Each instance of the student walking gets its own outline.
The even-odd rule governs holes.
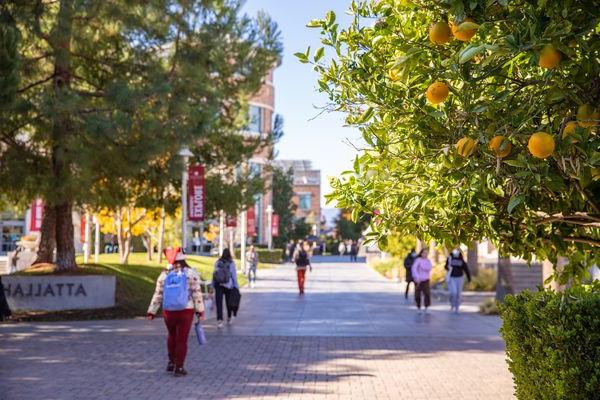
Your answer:
[[[187,352],[188,337],[195,313],[200,320],[204,320],[204,307],[199,274],[186,263],[184,254],[178,249],[169,249],[164,249],[169,263],[167,270],[163,270],[157,280],[156,288],[147,312],[147,319],[153,320],[162,305],[164,319],[168,332],[168,338],[167,342],[168,356],[167,372],[174,372],[174,376],[178,377],[187,375],[184,365]]]
[[[357,261],[358,249],[358,241],[355,241],[351,240],[350,245],[350,260],[351,262],[355,262]]]
[[[412,266],[417,256],[415,249],[413,248],[410,253],[406,256],[404,260],[405,274],[406,287],[405,294],[405,299],[408,300],[408,294],[411,281],[416,291],[415,284],[412,275]]]
[[[231,292],[234,288],[239,289],[236,267],[229,249],[225,248],[220,258],[215,262],[213,276],[213,286],[215,290],[216,309],[217,313],[217,328],[223,328],[223,297],[225,297],[225,302],[227,313],[227,323],[229,324],[233,323],[233,318],[235,318],[237,314],[236,310],[231,308],[229,298],[231,296]]]
[[[306,240],[302,245],[302,246],[294,255],[294,261],[296,264],[297,278],[298,282],[299,294],[302,295],[304,294],[304,288],[306,272],[307,266],[312,272],[312,266],[310,262],[310,254],[309,256],[310,246]]]
[[[293,257],[294,251],[296,246],[294,240],[290,240],[286,245],[285,252],[285,262],[291,262],[293,261]]]
[[[258,255],[254,246],[252,244],[246,254],[246,261],[248,270],[247,275],[249,284],[251,288],[255,287],[257,267],[258,265]]]
[[[432,268],[432,264],[428,257],[428,249],[422,249],[419,254],[419,257],[416,258],[411,268],[412,276],[416,286],[415,291],[415,300],[419,313],[422,313],[421,306],[421,297],[424,297],[425,314],[429,314],[428,308],[431,304],[430,283],[430,275]]]
[[[448,271],[446,279],[449,293],[449,299],[451,307],[451,312],[458,314],[461,301],[461,297],[464,284],[464,275],[466,274],[468,281],[471,282],[471,277],[468,265],[464,260],[462,252],[456,247],[451,253],[446,262],[445,269]]]

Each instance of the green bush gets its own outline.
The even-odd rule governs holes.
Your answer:
[[[270,263],[272,264],[277,263],[281,263],[283,259],[283,255],[284,253],[282,249],[273,249],[271,250],[260,248],[256,249],[260,263]]]
[[[583,400],[600,398],[600,281],[591,285],[577,286],[566,290],[564,294],[546,290],[534,293],[526,291],[516,296],[507,296],[504,304],[500,306],[500,312],[503,322],[501,333],[505,341],[509,367],[516,386],[516,395],[519,400],[556,399],[570,399]]]
[[[494,269],[480,269],[477,276],[473,276],[471,282],[466,283],[464,290],[473,291],[494,291],[496,288],[497,274]]]
[[[405,275],[405,269],[403,265],[403,261],[395,258],[386,260],[375,262],[372,266],[375,270],[383,276],[389,279],[393,279],[393,270],[396,269],[398,270],[398,278],[403,280]]]

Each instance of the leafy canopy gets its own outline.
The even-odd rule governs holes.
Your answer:
[[[349,12],[354,18],[348,27],[340,27],[333,12],[307,25],[321,30],[323,48],[296,54],[301,62],[313,64],[319,75],[318,88],[329,96],[331,109],[347,113],[347,123],[360,127],[365,144],[352,169],[331,183],[334,189],[329,198],[337,200],[339,206],[353,209],[355,218],[362,213],[376,213],[369,239],[385,240],[387,233],[413,234],[422,239],[433,239],[448,246],[489,237],[504,253],[531,259],[531,255],[554,260],[560,255],[571,257],[561,279],[584,276],[588,265],[600,262],[600,160],[598,126],[600,99],[600,10],[593,0],[545,1],[434,0],[411,1],[352,1]],[[428,38],[431,23],[445,22],[455,31],[444,44],[435,44]],[[430,84],[442,81],[449,89],[447,98],[441,92],[426,94]],[[550,135],[549,141],[530,145],[532,134],[542,131]],[[493,137],[504,136],[495,150],[489,147]],[[581,122],[565,133],[566,124],[577,119]],[[475,31],[471,39],[459,40],[452,36],[469,36],[467,31]]]

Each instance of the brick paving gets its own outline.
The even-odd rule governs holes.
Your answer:
[[[164,372],[166,353],[163,321],[128,320],[0,325],[0,400],[33,399],[367,399],[513,399],[512,381],[505,362],[504,345],[497,333],[498,318],[477,316],[474,306],[466,306],[464,313],[458,316],[449,315],[446,304],[435,304],[430,315],[419,317],[399,293],[398,286],[384,280],[363,265],[321,264],[310,277],[306,296],[301,298],[294,292],[293,269],[288,266],[261,272],[256,290],[245,290],[240,316],[233,326],[218,331],[210,319],[206,324],[209,345],[200,348],[191,335],[187,364],[189,375],[184,378],[175,378]]]

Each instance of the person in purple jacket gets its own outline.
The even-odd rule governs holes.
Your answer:
[[[432,264],[428,257],[428,249],[423,249],[419,252],[419,256],[415,260],[411,268],[412,276],[416,286],[415,293],[415,301],[420,315],[422,313],[421,306],[421,297],[424,297],[425,314],[429,314],[428,308],[431,304],[430,281],[430,276],[432,268]]]

